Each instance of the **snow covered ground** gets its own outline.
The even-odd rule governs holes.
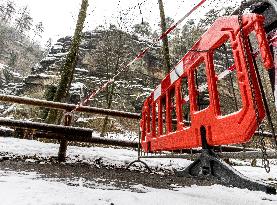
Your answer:
[[[79,186],[69,186],[64,183],[46,180],[37,179],[36,173],[29,172],[27,173],[20,173],[5,171],[0,171],[0,192],[1,204],[6,205],[80,205],[91,205],[95,204],[100,205],[142,205],[140,204],[149,205],[163,205],[174,204],[179,205],[190,204],[223,205],[264,204],[277,204],[277,196],[267,195],[261,192],[251,192],[247,190],[243,190],[236,188],[228,188],[223,186],[217,185],[206,187],[195,186],[184,188],[175,188],[174,190],[156,189],[140,186],[138,185],[142,192],[133,192],[126,190],[107,189],[96,185],[94,189],[84,187],[81,182]]]
[[[128,189],[120,189],[111,184],[107,186],[100,183],[86,181],[81,177],[72,182],[73,186],[67,184],[56,179],[41,177],[39,173],[33,172],[18,172],[7,170],[0,170],[0,204],[7,205],[38,205],[42,204],[59,205],[88,205],[97,204],[101,205],[134,204],[154,204],[177,204],[201,204],[212,205],[216,204],[220,205],[237,204],[277,204],[277,196],[272,195],[268,195],[262,192],[251,191],[244,189],[230,188],[219,185],[182,187],[174,186],[172,190],[150,188],[139,184],[133,185],[136,191]],[[67,162],[85,162],[90,164],[94,164],[96,159],[100,159],[103,164],[108,165],[125,166],[136,158],[136,152],[132,150],[97,147],[83,147],[69,146]],[[31,158],[35,156],[39,156],[45,158],[49,158],[57,155],[59,145],[50,143],[44,143],[36,141],[11,138],[0,138],[0,151],[1,155],[13,157],[22,156],[27,156]],[[261,167],[237,166],[235,168],[245,175],[257,179],[261,179],[267,181],[277,180],[277,167],[274,162],[271,166],[271,171],[268,175]],[[192,162],[188,160],[178,159],[174,160],[166,159],[150,159],[145,161],[156,171],[178,169],[185,167]],[[89,183],[94,186],[84,186]]]

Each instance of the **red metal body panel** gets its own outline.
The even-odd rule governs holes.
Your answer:
[[[145,101],[142,110],[142,118],[140,124],[142,137],[141,144],[144,151],[149,152],[164,150],[172,150],[199,147],[201,146],[200,127],[205,126],[207,133],[207,141],[209,145],[214,145],[233,144],[247,142],[253,135],[258,125],[252,98],[252,93],[248,76],[246,58],[248,58],[255,94],[260,121],[264,118],[265,114],[264,108],[254,68],[253,61],[249,45],[246,45],[246,52],[244,52],[237,15],[217,19],[208,31],[202,35],[192,48],[182,59],[173,70],[169,73],[155,90]],[[241,98],[242,106],[240,110],[225,116],[221,115],[217,85],[217,78],[214,67],[213,59],[214,51],[228,40],[231,42],[237,76]],[[273,67],[273,62],[263,25],[263,17],[255,14],[243,15],[243,31],[246,38],[253,30],[256,35],[264,65],[268,69]],[[206,109],[199,110],[197,102],[197,91],[194,73],[198,68],[201,63],[204,63],[207,76],[209,98],[210,103]],[[181,80],[187,77],[191,124],[184,124],[182,106],[188,100],[182,98],[181,89]],[[177,120],[177,125],[172,125],[172,118]],[[172,102],[172,93],[176,102]],[[208,52],[195,52],[195,50],[206,51]],[[175,113],[173,118],[173,108]]]

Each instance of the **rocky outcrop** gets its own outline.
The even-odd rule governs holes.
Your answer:
[[[14,72],[15,69],[11,68],[6,65],[0,63],[0,94],[15,95],[21,94],[20,93],[21,91],[24,83],[24,79],[18,72]]]
[[[70,92],[70,103],[77,103],[91,91],[95,89],[106,81],[117,72],[106,68],[113,64],[109,59],[112,59],[114,54],[109,53],[106,59],[103,59],[103,64],[99,56],[99,52],[104,52],[102,48],[108,31],[83,32],[83,38],[80,46],[77,67],[76,65],[74,78]],[[143,100],[153,89],[156,84],[158,84],[160,79],[156,77],[156,73],[160,71],[161,60],[157,49],[151,49],[153,50],[145,55],[144,59],[124,72],[116,79],[113,99],[112,108],[129,111],[139,111]],[[71,44],[71,37],[67,36],[59,39],[51,49],[48,55],[32,68],[31,74],[24,79],[23,93],[27,95],[32,95],[32,93],[41,93],[38,97],[43,98],[44,92],[49,86],[57,85],[59,78],[59,73]],[[136,36],[132,36],[128,34],[121,33],[126,38],[120,50],[125,61],[132,59],[137,52],[149,44],[147,41],[140,41]],[[91,102],[91,106],[106,107],[106,96],[104,91]],[[125,50],[130,53],[125,54]],[[109,61],[106,65],[105,60]],[[105,56],[105,53],[100,56]]]

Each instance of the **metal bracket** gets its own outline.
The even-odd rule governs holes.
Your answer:
[[[176,171],[177,176],[182,177],[192,177],[200,179],[215,180],[224,185],[228,186],[232,186],[240,188],[246,188],[250,190],[257,191],[261,191],[265,192],[269,194],[276,194],[276,188],[268,184],[261,182],[253,180],[244,176],[239,172],[232,167],[217,156],[205,142],[206,135],[206,131],[204,127],[201,127],[202,145],[202,152],[199,158],[195,160],[192,164],[182,171]]]
[[[229,165],[217,156],[214,152],[210,150],[204,149],[202,153],[198,159],[194,161],[191,165],[184,170],[185,171],[176,172],[177,176],[182,177],[194,177],[200,179],[207,179],[205,180],[213,179],[218,181],[222,184],[228,186],[232,186],[240,188],[246,188],[250,190],[257,191],[261,191],[265,192],[269,194],[276,194],[276,188],[272,186],[265,183],[256,181],[246,177]]]
[[[149,166],[144,162],[139,159],[134,161],[133,161],[128,165],[126,169],[129,169],[129,167],[138,162],[144,165],[149,172],[151,173],[152,172]]]

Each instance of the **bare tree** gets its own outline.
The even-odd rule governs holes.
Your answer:
[[[20,13],[20,16],[17,18],[15,20],[16,23],[15,24],[16,30],[20,33],[24,33],[25,31],[29,31],[31,29],[33,21],[32,17],[30,16],[30,12],[27,6],[25,6]]]
[[[1,17],[1,21],[5,23],[9,22],[11,19],[14,12],[15,14],[15,5],[13,1],[9,1],[5,4],[7,5],[1,5],[0,7]]]
[[[34,29],[35,35],[36,36],[42,37],[42,33],[44,32],[44,27],[42,22],[40,22],[36,24]]]
[[[122,48],[126,39],[126,34],[119,30],[113,25],[110,25],[110,29],[104,32],[104,34],[99,47],[96,54],[96,63],[97,67],[102,69],[101,70],[106,73],[105,74],[106,79],[112,78],[111,74],[114,75],[120,68],[120,63],[122,63],[126,57],[127,52],[123,49]],[[106,89],[105,94],[106,108],[109,109],[112,107],[113,99],[114,101],[114,96],[116,89],[116,85],[113,83]],[[109,120],[108,116],[105,116],[104,121],[102,125],[101,133],[100,136],[104,136],[104,135],[107,131]]]
[[[149,37],[151,33],[151,28],[149,23],[147,22],[142,23],[144,24],[135,24],[133,27],[135,33],[140,34],[144,36],[145,36]]]
[[[56,92],[53,100],[57,102],[60,102],[65,101],[66,97],[68,96],[68,92],[70,88],[74,73],[78,55],[79,47],[81,40],[81,36],[86,16],[88,4],[88,0],[82,0],[81,8],[80,8],[77,22],[72,42],[70,49],[63,66],[61,69],[61,78]],[[58,112],[55,110],[51,110],[48,115],[47,119],[48,123],[57,123],[57,116]]]
[[[170,58],[168,42],[168,37],[166,36],[162,39],[163,41],[163,51],[164,61],[164,65],[168,73],[169,71],[170,73],[171,67],[170,62]],[[166,32],[167,28],[166,27],[166,20],[164,10],[163,2],[162,0],[158,0],[160,13],[161,22],[160,24],[162,31],[162,33]]]

